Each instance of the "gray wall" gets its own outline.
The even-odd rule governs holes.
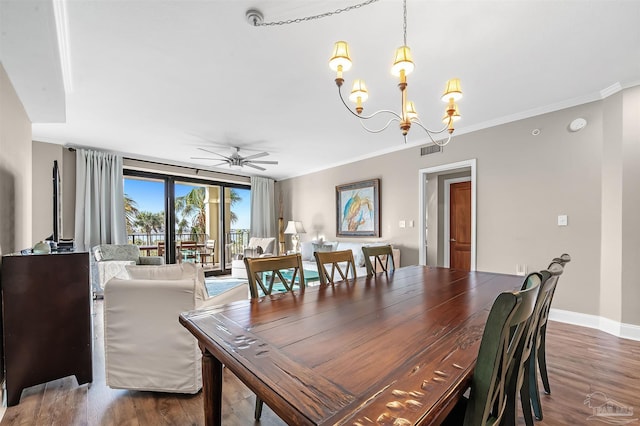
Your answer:
[[[639,276],[636,268],[640,243],[638,187],[640,162],[637,111],[640,100],[640,88],[632,88],[604,100],[546,114],[455,137],[442,153],[421,157],[415,147],[319,172],[278,182],[277,186],[285,202],[285,220],[302,220],[308,232],[302,240],[316,238],[316,232],[328,239],[335,239],[335,185],[373,178],[381,178],[381,196],[382,240],[393,242],[402,248],[402,265],[418,264],[419,234],[419,188],[418,171],[425,168],[477,158],[477,270],[514,273],[517,264],[525,264],[529,271],[544,269],[552,258],[566,251],[573,257],[556,293],[554,308],[602,316],[640,325],[640,291],[631,276]],[[577,133],[568,132],[568,124],[577,117],[587,118],[588,126]],[[605,237],[619,249],[608,261],[605,253]],[[557,227],[557,217],[560,213],[568,215],[568,227]],[[415,228],[399,228],[398,220],[415,220]],[[400,137],[388,129],[390,143],[399,143]],[[614,299],[606,310],[601,302],[601,296]],[[605,210],[617,223],[605,223]],[[617,200],[617,204],[608,205],[610,195]],[[540,129],[540,135],[532,136],[532,129]],[[366,145],[366,134],[358,143]],[[622,178],[629,189],[622,190]]]
[[[0,253],[9,253],[33,246],[31,225],[32,205],[31,193],[32,189],[31,162],[31,123],[1,63],[0,64]]]

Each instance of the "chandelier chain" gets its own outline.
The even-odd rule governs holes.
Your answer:
[[[403,36],[404,44],[402,45],[406,46],[407,44],[407,9],[406,0],[404,0],[403,3]]]
[[[254,26],[277,26],[286,25],[310,21],[327,17],[339,14],[343,12],[346,12],[366,6],[378,1],[380,0],[368,0],[361,3],[343,8],[336,9],[336,10],[315,15],[292,19],[282,21],[264,22],[258,22],[254,21]],[[405,5],[405,29],[406,27],[406,3]],[[406,28],[405,30],[405,41],[406,39]]]

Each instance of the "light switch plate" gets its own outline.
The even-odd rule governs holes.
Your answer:
[[[558,226],[567,226],[568,224],[568,216],[566,215],[558,215],[557,222]]]
[[[406,225],[404,220],[400,220],[399,223],[399,227],[401,228],[405,228]]]

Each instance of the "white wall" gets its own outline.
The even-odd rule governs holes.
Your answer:
[[[477,269],[514,274],[518,264],[526,264],[529,271],[544,269],[552,258],[568,251],[573,258],[561,280],[554,301],[554,308],[595,315],[603,315],[615,320],[623,319],[632,324],[640,324],[640,291],[636,282],[627,281],[621,286],[622,271],[638,277],[636,251],[640,245],[638,214],[628,217],[627,230],[633,231],[624,247],[636,261],[629,262],[616,278],[621,296],[616,296],[618,308],[601,310],[601,293],[608,290],[601,287],[602,234],[604,207],[607,195],[603,194],[604,168],[612,168],[606,175],[620,173],[618,164],[622,164],[621,150],[611,153],[613,158],[603,158],[603,152],[608,150],[609,136],[603,124],[604,116],[610,124],[612,115],[620,123],[622,114],[633,116],[637,103],[636,88],[607,99],[455,137],[442,153],[421,157],[415,147],[319,172],[278,182],[277,186],[285,200],[285,220],[295,219],[303,222],[308,232],[302,239],[316,237],[314,230],[328,239],[335,239],[335,185],[373,178],[381,178],[382,240],[394,242],[402,248],[402,265],[418,264],[419,228],[398,228],[398,220],[413,220],[418,224],[418,169],[477,158]],[[623,133],[628,156],[624,157],[625,184],[633,182],[633,192],[639,183],[640,156],[636,154],[638,137],[637,124],[625,124]],[[636,211],[640,205],[632,194],[620,194],[626,211]],[[589,121],[587,127],[576,133],[567,131],[569,123],[579,116]],[[556,226],[559,214],[567,214],[570,222],[566,227]],[[608,207],[620,220],[622,211],[620,203]],[[390,143],[398,143],[399,136],[388,130]],[[608,230],[619,239],[623,228]],[[606,184],[615,191],[620,180]],[[541,129],[538,136],[531,135],[533,129]],[[367,144],[365,136],[359,143]],[[625,297],[622,292],[635,297]]]
[[[31,225],[32,210],[31,141],[31,123],[1,63],[0,64],[0,253],[9,253],[31,247],[33,243]]]

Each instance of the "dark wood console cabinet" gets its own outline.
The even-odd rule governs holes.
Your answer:
[[[4,364],[8,407],[19,403],[23,389],[32,386],[72,375],[76,377],[79,384],[92,382],[92,352],[91,295],[89,276],[89,256],[87,252],[65,253],[22,255],[7,255],[2,257],[1,274],[2,320]]]

